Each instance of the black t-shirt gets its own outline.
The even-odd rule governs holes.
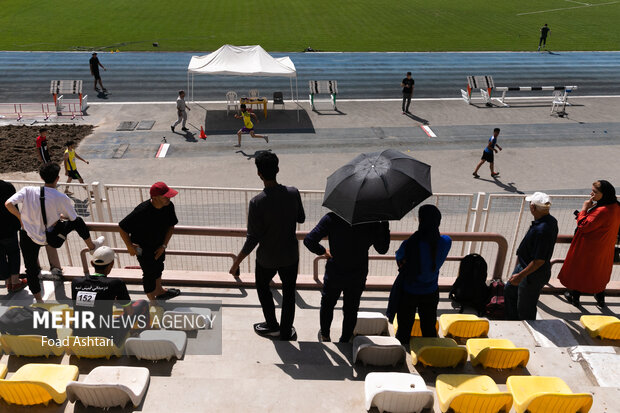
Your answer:
[[[405,78],[402,80],[402,84],[404,85],[402,93],[403,92],[404,93],[411,94],[413,91],[413,86],[415,82],[413,78],[409,79],[410,78]]]
[[[96,72],[95,73],[99,71],[99,62],[98,57],[94,56],[92,57],[91,57],[89,61],[90,67],[92,72]]]
[[[547,27],[543,26],[541,29],[541,36],[542,38],[546,38],[550,29]]]
[[[531,225],[519,246],[517,250],[517,255],[520,263],[524,268],[531,262],[535,260],[544,260],[545,262],[537,272],[541,272],[550,271],[550,261],[552,256],[558,233],[558,227],[557,220],[552,216],[548,214],[537,220],[532,221]]]
[[[132,242],[139,245],[144,249],[158,249],[164,242],[165,236],[169,228],[177,224],[178,220],[175,211],[174,205],[171,201],[169,205],[162,208],[158,209],[153,206],[149,199],[139,205],[119,223],[119,226],[130,235]]]
[[[21,226],[19,220],[4,207],[5,202],[14,194],[16,193],[16,189],[11,183],[0,180],[0,239],[4,239],[14,237]]]

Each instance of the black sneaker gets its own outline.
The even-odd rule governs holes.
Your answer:
[[[182,127],[182,131],[186,131],[184,132],[189,131],[189,129],[184,127]]]
[[[325,335],[320,329],[318,333],[318,338],[319,342],[331,342],[331,339],[329,334]]]
[[[175,132],[175,127],[173,126],[171,126],[171,131],[174,132]]]
[[[181,293],[182,292],[178,289],[174,288],[168,288],[168,290],[164,293],[156,297],[157,300],[166,300],[174,298],[180,295]]]
[[[254,330],[258,335],[265,336],[277,337],[279,334],[279,327],[272,328],[268,326],[267,322],[264,322],[260,323],[254,324]]]
[[[279,339],[279,340],[284,341],[295,341],[297,340],[297,336],[296,331],[294,327],[291,327],[291,330],[289,334],[287,335],[282,335],[280,332]]]

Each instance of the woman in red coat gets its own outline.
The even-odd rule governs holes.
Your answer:
[[[564,294],[568,301],[578,307],[581,293],[594,294],[598,306],[605,307],[605,289],[610,279],[613,265],[614,251],[620,225],[620,205],[616,197],[615,188],[608,181],[600,180],[593,183],[590,199],[584,202],[582,210],[577,217],[578,225],[562,268],[558,277],[562,284],[569,290]]]

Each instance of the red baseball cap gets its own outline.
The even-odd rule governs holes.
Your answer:
[[[172,198],[178,194],[178,191],[168,187],[164,182],[157,182],[151,186],[150,191],[150,195],[151,197],[160,196],[164,196],[168,198]]]

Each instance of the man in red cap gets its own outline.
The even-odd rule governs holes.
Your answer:
[[[162,182],[156,182],[150,189],[151,199],[141,203],[127,216],[119,223],[121,236],[131,256],[136,256],[143,271],[143,287],[148,298],[153,302],[157,300],[165,300],[179,296],[180,290],[173,288],[164,289],[161,284],[161,278],[164,268],[165,252],[168,243],[173,233],[174,227],[178,222],[175,211],[174,205],[170,200],[179,193]]]

